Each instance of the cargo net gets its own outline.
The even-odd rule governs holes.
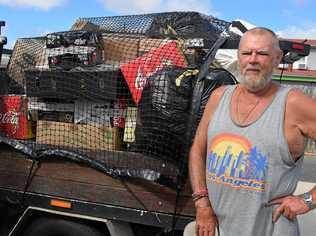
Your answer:
[[[228,34],[228,23],[195,13],[167,13],[149,15],[94,18],[84,18],[77,21],[70,31],[51,33],[39,38],[30,38],[20,39],[16,42],[7,72],[10,78],[9,94],[2,96],[1,102],[2,116],[1,128],[3,132],[2,140],[25,152],[35,159],[52,156],[68,158],[86,163],[113,176],[124,176],[139,177],[155,181],[166,179],[174,180],[186,164],[188,149],[198,121],[192,119],[192,95],[199,66],[203,58],[220,34],[225,33],[227,37],[236,37]],[[213,69],[210,73],[214,75],[205,85],[201,108],[205,102],[213,89],[223,83],[231,83],[235,80],[228,72],[220,69]]]

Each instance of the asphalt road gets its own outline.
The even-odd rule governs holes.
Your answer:
[[[316,183],[316,156],[305,156],[304,159],[303,170],[303,174],[300,179],[302,180],[300,181],[311,182]],[[316,223],[316,220],[315,221]]]

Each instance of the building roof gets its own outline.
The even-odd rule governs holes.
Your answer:
[[[316,47],[316,39],[284,39],[287,40],[295,42],[304,42],[305,40],[305,43],[311,45],[312,47]]]
[[[305,70],[293,69],[290,71],[286,69],[283,71],[283,75],[290,76],[297,76],[312,77],[316,78],[316,70]],[[280,75],[282,71],[282,69],[276,69],[274,72],[274,74]]]

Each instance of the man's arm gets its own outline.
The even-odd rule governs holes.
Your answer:
[[[289,92],[287,100],[286,109],[286,129],[288,129],[288,137],[295,139],[295,137],[302,137],[296,142],[291,142],[290,145],[295,145],[300,148],[303,143],[303,136],[309,138],[316,140],[316,100],[306,95],[298,89],[294,89]],[[301,196],[288,196],[277,199],[271,201],[268,205],[278,204],[279,205],[276,209],[273,215],[273,220],[276,221],[279,217],[282,214],[290,220],[293,220],[297,215],[304,214],[311,210],[311,208],[304,200]],[[316,187],[315,187],[309,191],[311,193],[313,201],[313,205],[316,206]]]
[[[316,141],[316,100],[297,89],[293,89],[295,90],[291,90],[288,96],[287,107],[285,108],[289,109],[289,115],[293,116],[294,122],[292,123],[296,124],[297,129],[304,137],[312,139]],[[316,187],[315,187],[310,191],[313,197],[313,203],[316,207]]]
[[[288,96],[286,109],[290,110],[289,111],[289,115],[293,116],[293,121],[296,125],[298,130],[306,137],[316,140],[316,100],[300,91],[300,90],[295,89],[290,91]]]
[[[207,133],[208,125],[213,113],[216,108],[219,101],[224,91],[225,87],[221,87],[213,91],[206,106],[201,120],[197,129],[193,143],[190,151],[189,160],[189,173],[193,192],[206,189],[206,171],[205,171],[207,140]],[[195,201],[196,213],[196,235],[214,235],[215,230],[217,223],[217,219],[214,213],[210,201],[206,196]],[[207,234],[203,233],[207,232]]]
[[[306,203],[301,196],[301,195],[297,196],[288,196],[272,200],[266,205],[269,206],[274,205],[278,205],[278,206],[273,213],[273,214],[272,218],[275,223],[282,214],[285,217],[290,220],[294,220],[295,219],[297,215],[301,215],[306,213],[311,210],[311,209]],[[316,187],[314,187],[310,192],[313,196],[313,201],[314,207],[316,204]]]
[[[191,185],[193,192],[197,191],[197,190],[206,188],[206,175],[205,171],[207,140],[207,133],[208,125],[213,113],[216,108],[219,101],[224,91],[225,87],[220,87],[212,92],[212,93],[206,106],[202,117],[196,132],[194,140],[190,150],[189,159],[189,170]]]

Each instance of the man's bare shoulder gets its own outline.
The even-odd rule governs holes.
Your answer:
[[[213,112],[217,106],[227,87],[228,86],[222,86],[217,88],[211,93],[205,110],[204,113],[206,113],[210,116]]]
[[[287,98],[286,109],[286,118],[289,124],[292,124],[298,128],[303,135],[316,140],[316,125],[315,127],[316,119],[316,112],[315,114],[316,106],[316,100],[297,89],[292,89],[289,93]]]
[[[290,108],[304,108],[304,106],[308,104],[312,105],[316,105],[316,100],[311,97],[307,95],[299,89],[295,88],[294,88],[290,90],[287,99],[287,106],[290,106]]]
[[[227,87],[228,86],[222,85],[224,86],[221,86],[215,89],[212,93],[210,97],[211,100],[217,103],[218,103],[218,102],[224,93]]]
[[[306,125],[308,121],[313,122],[313,126],[315,124],[316,120],[316,112],[315,114],[316,106],[316,100],[314,99],[310,96],[305,94],[305,93],[298,89],[291,89],[288,95],[286,105],[286,113],[289,119],[295,122],[299,125],[304,126]]]

